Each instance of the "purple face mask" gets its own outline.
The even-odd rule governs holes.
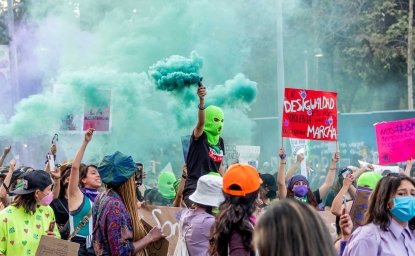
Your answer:
[[[308,186],[306,185],[297,185],[294,189],[293,191],[295,195],[295,196],[299,197],[303,197],[307,194],[308,190]]]

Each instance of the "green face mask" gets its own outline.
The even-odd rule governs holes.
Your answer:
[[[222,109],[218,107],[214,106],[210,105],[212,106],[208,106],[205,110],[205,122],[204,131],[206,132],[209,144],[214,145],[218,144],[219,140],[219,137],[223,127],[224,121],[224,115]]]
[[[167,172],[166,170],[165,172],[161,172],[158,178],[158,190],[163,197],[167,199],[174,199],[176,195],[176,192],[174,188],[174,183],[176,182],[176,178],[172,172]]]

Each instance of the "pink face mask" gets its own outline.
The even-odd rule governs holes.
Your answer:
[[[46,206],[50,205],[50,204],[53,200],[53,193],[51,192],[50,191],[47,195],[40,200],[40,204]]]

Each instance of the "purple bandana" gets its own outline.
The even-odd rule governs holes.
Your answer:
[[[85,188],[81,188],[82,193],[86,196],[93,202],[94,202],[96,198],[99,193],[97,189],[93,189],[87,188],[83,187]]]

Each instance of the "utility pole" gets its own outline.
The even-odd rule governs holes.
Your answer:
[[[408,25],[408,36],[407,57],[407,74],[408,96],[408,108],[409,110],[413,110],[413,56],[412,46],[413,34],[413,0],[409,0],[409,4]]]
[[[282,14],[283,16],[282,5],[282,0],[277,0],[276,13],[277,21],[276,19],[277,31],[277,88],[277,111],[278,119],[277,132],[278,136],[282,136],[282,116],[283,110],[284,90],[285,86],[284,67],[283,41],[283,21]],[[281,141],[279,148],[283,146],[283,141]]]

